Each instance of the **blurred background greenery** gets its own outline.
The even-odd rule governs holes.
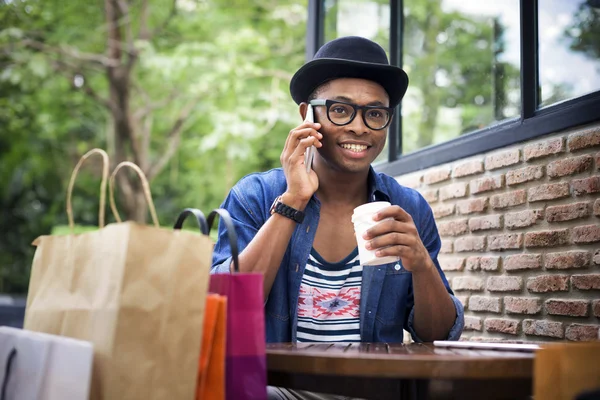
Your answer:
[[[207,211],[220,205],[233,183],[246,174],[279,166],[280,151],[290,129],[301,120],[289,94],[288,85],[293,72],[304,63],[307,0],[250,1],[212,0],[104,0],[78,1],[36,0],[0,0],[0,293],[25,293],[34,249],[31,243],[38,235],[65,232],[66,219],[65,204],[67,182],[78,159],[95,146],[108,150],[112,166],[126,159],[136,162],[147,173],[162,226],[171,226],[182,208],[195,207]],[[100,158],[89,158],[77,180],[73,197],[74,218],[83,231],[98,224]],[[118,185],[120,214],[134,220],[144,220],[147,211],[139,183],[133,174],[120,173]],[[114,221],[107,206],[109,221]]]
[[[38,235],[68,233],[65,208],[67,182],[76,162],[90,149],[98,147],[108,150],[112,166],[126,159],[138,164],[149,178],[161,225],[171,226],[182,208],[195,207],[207,212],[220,204],[233,184],[244,175],[280,166],[279,156],[289,130],[302,121],[287,89],[292,75],[305,62],[305,39],[307,32],[308,0],[0,0],[0,293],[26,293],[34,247],[30,244]],[[403,0],[403,34],[399,52],[411,82],[397,118],[401,126],[401,155],[521,118],[521,44],[519,0],[493,2],[454,0]],[[539,91],[542,108],[597,91],[599,85],[600,13],[590,0],[539,0]],[[346,35],[366,36],[382,45],[390,56],[390,24],[392,13],[391,0],[318,0],[324,9],[323,30],[325,42]],[[72,200],[78,232],[93,229],[98,223],[100,160],[92,157],[79,175]],[[123,217],[144,222],[148,211],[137,176],[124,172],[118,175],[117,203]],[[376,161],[387,162],[387,148]],[[107,207],[109,222],[115,221]]]

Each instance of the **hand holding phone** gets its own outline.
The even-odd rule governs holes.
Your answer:
[[[306,150],[305,155],[304,161],[306,168],[306,172],[309,173],[312,167],[312,163],[314,158],[314,155],[316,150],[315,146],[311,146]],[[306,119],[305,117],[305,122],[307,121],[313,123],[314,121],[314,115],[312,105],[309,104],[307,110]]]

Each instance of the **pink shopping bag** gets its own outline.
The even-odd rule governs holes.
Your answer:
[[[237,238],[234,225],[228,212],[223,209],[215,209],[208,215],[206,227],[201,210],[187,209],[182,213],[174,228],[181,228],[184,218],[189,215],[194,215],[198,221],[202,232],[208,234],[216,216],[219,215],[221,223],[225,224],[232,254],[234,270],[231,274],[211,274],[209,285],[209,292],[219,294],[227,297],[226,359],[225,364],[226,400],[267,400],[266,383],[267,379],[265,342],[266,344],[263,292],[263,276],[259,274],[239,273]]]
[[[266,343],[263,294],[263,276],[259,274],[240,273],[238,261],[237,236],[232,222],[227,212],[221,208],[210,213],[208,221],[209,231],[217,212],[227,229],[233,259],[234,271],[230,274],[214,274],[210,275],[209,291],[227,296],[227,327],[226,350],[226,400],[267,400],[266,383],[266,360],[265,343]]]

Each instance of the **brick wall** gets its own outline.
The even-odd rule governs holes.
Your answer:
[[[455,293],[465,306],[465,329],[462,340],[514,340],[537,341],[598,339],[600,324],[600,124],[556,134],[396,178],[400,183],[420,191],[432,207],[442,239],[442,246],[439,261]]]

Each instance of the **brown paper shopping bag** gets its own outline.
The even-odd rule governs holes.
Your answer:
[[[72,174],[67,197],[69,225],[73,226],[70,198],[76,174],[83,161],[93,154],[101,154],[105,162],[101,190],[101,206],[98,231],[75,235],[57,236],[43,236],[34,241],[37,247],[33,262],[24,325],[25,329],[67,336],[92,342],[94,346],[94,361],[91,398],[113,400],[146,399],[191,400],[195,398],[205,301],[213,244],[207,236],[192,232],[160,229],[145,178],[140,174],[155,226],[145,226],[130,222],[110,224],[104,227],[104,197],[108,168],[108,159],[105,152],[95,149],[84,155]],[[118,169],[127,165],[142,173],[136,166],[125,163],[118,166],[111,177],[110,189]],[[118,222],[118,213],[113,209]]]

